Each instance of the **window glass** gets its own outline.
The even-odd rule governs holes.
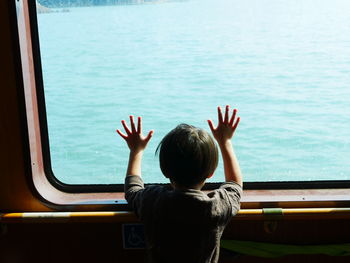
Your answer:
[[[127,119],[130,114],[143,117],[144,132],[155,129],[154,136],[145,152],[142,169],[145,182],[167,182],[160,172],[158,160],[154,153],[162,137],[179,123],[188,123],[209,130],[206,120],[210,118],[216,121],[216,106],[229,104],[238,109],[242,119],[233,142],[246,181],[277,181],[344,180],[350,179],[350,33],[350,2],[346,0],[186,0],[182,1],[98,0],[39,0],[37,5],[39,33],[52,169],[55,176],[66,184],[106,184],[123,183],[128,159],[128,147],[114,130],[121,127],[120,120]],[[221,162],[211,182],[224,180]]]

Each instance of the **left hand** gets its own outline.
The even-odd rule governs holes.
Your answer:
[[[146,147],[154,132],[152,129],[145,138],[142,134],[142,121],[141,117],[138,117],[137,130],[134,123],[133,117],[131,114],[130,119],[131,131],[124,120],[121,121],[121,122],[125,130],[126,134],[122,133],[119,129],[116,130],[119,135],[125,140],[131,152],[137,153],[143,151]]]

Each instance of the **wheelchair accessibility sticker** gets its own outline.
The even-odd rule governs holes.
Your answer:
[[[123,245],[124,249],[144,249],[145,247],[144,224],[123,224],[123,232]]]

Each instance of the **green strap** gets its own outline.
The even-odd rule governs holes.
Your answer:
[[[350,256],[350,243],[339,244],[319,245],[290,245],[269,243],[255,242],[248,241],[228,240],[221,240],[221,247],[234,252],[241,254],[267,258],[279,257],[294,254],[322,254],[332,256]]]
[[[281,208],[263,208],[262,210],[264,218],[267,220],[278,220],[283,218],[283,209]]]

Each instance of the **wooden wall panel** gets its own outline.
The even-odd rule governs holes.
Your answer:
[[[116,262],[120,263],[145,262],[145,250],[124,250],[122,243],[122,223],[69,223],[52,224],[48,223],[36,224],[8,224],[4,225],[0,224],[1,228],[0,235],[0,263],[24,263],[31,262],[42,263],[82,262],[86,263],[93,262]],[[233,222],[225,231],[224,238],[230,239],[262,241],[270,242],[296,244],[327,244],[347,242],[349,234],[349,223],[345,220],[307,221],[293,222],[287,221],[278,228],[276,232],[271,234],[264,232],[263,221],[255,221]],[[332,263],[343,262],[350,262],[350,257],[333,257],[321,255],[294,255],[269,259],[222,252],[220,262],[224,263],[233,262],[241,263],[252,262],[262,263],[267,262],[280,262],[317,263],[328,262]]]
[[[22,131],[21,112],[20,102],[24,95],[19,93],[21,83],[18,77],[19,65],[18,57],[19,53],[16,37],[13,33],[13,29],[15,25],[12,20],[15,9],[10,8],[10,3],[15,1],[0,1],[0,35],[1,39],[0,58],[1,67],[0,76],[0,209],[3,211],[20,211],[28,209],[46,209],[33,197],[30,185],[26,179],[26,172],[24,149],[25,145]]]

